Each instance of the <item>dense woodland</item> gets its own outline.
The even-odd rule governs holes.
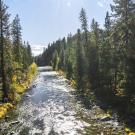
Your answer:
[[[0,0],[0,78],[1,80],[0,85],[1,83],[0,100],[4,101],[2,102],[7,102],[13,100],[14,100],[18,97],[17,90],[21,91],[20,90],[25,86],[21,86],[28,78],[28,74],[30,77],[30,72],[29,68],[33,68],[28,66],[30,66],[30,65],[33,61],[31,49],[30,45],[28,42],[24,42],[23,43],[21,30],[22,30],[19,17],[17,14],[11,23],[9,20],[10,20],[10,13],[8,13],[8,8],[4,3],[2,0]]]
[[[113,4],[111,6],[111,13],[107,12],[105,19],[104,28],[100,28],[98,22],[93,18],[90,27],[88,22],[87,15],[85,9],[82,9],[80,13],[79,18],[81,25],[81,29],[78,29],[76,35],[69,34],[67,38],[60,39],[48,45],[48,48],[44,51],[42,55],[36,57],[37,64],[41,66],[48,65],[52,65],[54,70],[61,70],[65,72],[68,79],[76,81],[77,92],[84,98],[90,102],[94,97],[102,101],[107,104],[116,108],[126,116],[133,117],[135,113],[135,2],[132,0],[113,0]]]
[[[33,58],[30,43],[22,40],[22,29],[20,19],[18,13],[11,22],[11,20],[7,5],[4,4],[4,0],[0,0],[0,134],[46,134],[82,134],[122,134],[135,135],[135,54],[135,0],[114,0],[110,7],[111,8],[110,12],[106,12],[104,26],[100,27],[99,23],[93,18],[89,23],[86,11],[83,7],[78,15],[81,28],[77,30],[75,34],[69,34],[68,36],[49,44],[48,46],[41,55],[34,57]],[[37,70],[37,66],[52,66],[54,70],[59,73],[47,71],[48,69],[42,67]],[[59,77],[60,74],[64,76],[69,80],[65,80],[64,77]],[[17,104],[22,98],[22,102],[18,105]],[[24,94],[25,90],[29,90],[28,92]],[[69,85],[73,86],[74,88],[69,87]],[[36,76],[38,77],[33,81]]]

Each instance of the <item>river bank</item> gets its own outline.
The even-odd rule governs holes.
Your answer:
[[[24,81],[24,78],[23,81],[20,81],[20,84],[17,79],[18,76],[15,74],[12,79],[12,83],[10,87],[10,91],[12,92],[9,92],[8,99],[9,102],[7,103],[1,103],[0,106],[0,119],[2,119],[6,118],[7,115],[10,110],[11,112],[11,110],[16,108],[17,103],[21,100],[22,94],[26,92],[26,90],[28,90],[30,86],[30,85],[34,79],[37,73],[37,65],[34,63],[32,63],[29,67],[27,73],[27,75]],[[2,97],[2,92],[1,94],[1,99]],[[23,74],[25,74],[24,72]]]
[[[121,127],[120,131],[116,131],[118,132],[118,134],[122,133],[121,134],[131,135],[135,135],[135,128],[133,122],[134,118],[130,119],[130,117],[126,115],[125,117],[124,114],[119,110],[120,106],[119,107],[115,106],[111,106],[111,105],[107,103],[102,101],[102,100],[97,98],[93,93],[87,95],[83,95],[77,91],[75,89],[77,89],[77,86],[76,81],[71,79],[72,80],[68,80],[68,82],[74,89],[74,92],[72,92],[76,95],[77,101],[80,101],[84,108],[90,110],[93,108],[97,108],[102,112],[100,116],[101,117],[97,116],[98,117],[94,119],[96,120],[97,118],[97,120],[101,119],[101,122],[103,117],[103,121],[105,121],[117,119],[116,122],[118,126],[118,123],[120,123]],[[58,73],[60,76],[64,76],[65,78],[67,77],[65,72],[61,70],[59,70]],[[87,121],[88,116],[86,114],[86,118],[84,114],[85,119],[84,117],[84,119]],[[116,128],[112,129],[112,130],[116,130],[114,129]],[[122,130],[124,131],[121,132],[121,131]],[[111,134],[110,131],[109,133]],[[117,126],[116,129],[117,130]]]
[[[77,99],[77,95],[75,93],[75,89],[70,85],[69,81],[62,76],[60,76],[57,72],[53,71],[45,71],[41,70],[43,71],[39,71],[39,74],[36,79],[33,83],[33,87],[23,95],[21,102],[17,105],[16,110],[12,110],[7,119],[3,119],[0,123],[0,128],[2,135],[8,135],[12,134],[19,135],[53,135],[51,134],[60,135],[129,135],[125,131],[124,125],[118,121],[117,114],[111,116],[102,109],[97,105],[92,106],[88,109],[82,104],[81,100]]]

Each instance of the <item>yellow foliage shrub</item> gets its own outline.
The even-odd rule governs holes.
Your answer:
[[[12,80],[14,82],[16,82],[17,78],[17,76],[15,75],[13,75]]]
[[[58,72],[60,76],[64,76],[66,79],[66,73],[64,71],[60,70]]]
[[[6,116],[7,112],[13,108],[15,107],[10,103],[6,103],[0,106],[0,119],[4,118]]]
[[[34,63],[30,65],[28,69],[28,78],[30,82],[32,80],[34,75],[36,74],[37,70],[37,65]]]
[[[4,106],[0,108],[0,112],[8,113],[7,112],[7,108],[5,108]]]
[[[33,79],[35,75],[37,72],[37,65],[34,63],[30,65],[28,69],[27,76],[25,80],[18,82],[17,81],[18,77],[20,79],[24,73],[20,73],[19,76],[15,75],[13,75],[12,80],[12,84],[10,85],[10,89],[9,98],[14,101],[18,101],[16,102],[20,101],[21,97],[21,94],[24,93]],[[0,119],[5,117],[7,113],[10,109],[15,108],[11,103],[4,103],[6,104],[2,104],[0,107]],[[14,65],[15,67],[19,67],[19,66],[16,62]],[[2,97],[2,93],[0,93],[0,97]]]
[[[0,111],[0,119],[4,118],[5,117],[5,113],[2,111]]]
[[[19,102],[21,99],[21,95],[16,93],[15,95],[15,99],[13,99],[17,102]]]
[[[24,80],[20,83],[17,82],[17,78],[19,78],[19,77],[15,75],[14,74],[12,78],[13,84],[12,82],[10,89],[11,87],[11,94],[10,92],[9,96],[11,100],[16,100],[14,101],[18,100],[16,101],[20,100],[20,96],[17,94],[21,94],[24,93],[27,89],[29,85],[33,79],[37,71],[37,65],[34,63],[30,65],[28,69],[27,76],[25,80],[24,82]]]
[[[135,133],[133,132],[132,132],[127,135],[135,135]]]
[[[4,103],[4,107],[8,109],[7,110],[14,108],[12,107],[14,106],[10,103],[6,103],[5,105]]]
[[[126,127],[125,130],[127,133],[131,132],[131,130],[130,129]]]
[[[77,84],[75,80],[71,80],[71,86],[74,88],[76,88]]]
[[[11,85],[11,89],[12,89],[17,93],[22,94],[24,92],[24,88],[19,84],[14,83]]]

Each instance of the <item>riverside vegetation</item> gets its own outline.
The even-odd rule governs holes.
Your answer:
[[[6,117],[7,112],[13,108],[15,108],[16,103],[21,99],[21,94],[25,92],[26,88],[27,90],[31,82],[36,73],[36,71],[37,67],[35,63],[33,63],[33,59],[30,45],[27,41],[23,43],[22,39],[21,30],[20,20],[18,15],[16,15],[12,22],[9,21],[10,17],[10,15],[7,10],[8,10],[8,8],[4,3],[2,0],[0,0],[0,55],[0,81],[0,119]]]
[[[124,120],[125,124],[134,130],[135,124],[135,61],[135,2],[132,0],[113,0],[113,4],[111,6],[111,13],[107,12],[106,14],[104,28],[100,28],[98,22],[93,18],[89,29],[86,11],[82,8],[79,18],[81,23],[81,29],[78,29],[76,35],[69,34],[67,38],[60,39],[48,45],[48,48],[39,56],[36,59],[38,65],[52,65],[54,70],[60,70],[65,72],[67,78],[73,81],[76,87],[78,95],[80,95],[84,102],[87,107],[95,101],[111,113],[115,110],[120,115],[120,120]],[[124,129],[128,132],[130,132],[129,128]],[[133,132],[129,134],[134,134]]]
[[[103,118],[99,118],[99,120],[110,119],[110,115],[114,112],[119,114],[119,121],[124,122],[126,126],[125,130],[128,135],[134,135],[135,115],[135,43],[135,2],[132,0],[113,0],[113,4],[111,6],[111,13],[107,12],[106,14],[104,28],[100,28],[98,22],[93,18],[89,29],[86,11],[83,7],[79,17],[81,24],[81,29],[78,29],[76,35],[69,34],[67,38],[60,39],[48,45],[48,48],[44,50],[43,54],[35,58],[36,62],[39,66],[51,65],[54,70],[60,71],[60,73],[65,75],[70,81],[71,85],[75,88],[78,96],[87,108],[99,106],[105,110],[107,115]],[[21,96],[29,86],[29,85],[36,73],[37,67],[32,56],[31,48],[29,42],[23,42],[22,37],[19,15],[16,15],[12,22],[10,22],[10,15],[8,12],[8,8],[2,0],[0,0],[0,72],[0,82],[1,86],[0,99],[0,118],[5,118],[8,111],[14,108],[17,103],[21,98]],[[26,100],[22,106],[18,106],[18,110],[24,110],[25,112],[22,118],[25,126],[26,126],[25,122],[32,123],[38,115],[31,117],[28,116],[30,112],[36,111],[42,113],[42,109],[46,112],[49,107],[53,109],[55,108],[55,100],[57,104],[62,101],[58,100],[61,98],[61,89],[58,91],[59,86],[56,80],[57,76],[52,74],[47,76],[48,72],[41,74],[39,77],[38,85],[41,91],[39,94],[42,99],[39,98],[37,89],[33,89],[37,96],[35,101],[38,100],[38,104],[32,104],[33,98],[34,97],[27,96],[30,100]],[[42,92],[46,94],[47,98],[50,98],[53,103],[51,101],[46,108],[39,109],[38,107],[41,107],[40,101],[45,100],[42,96]],[[86,115],[82,118],[81,111],[78,112],[78,116],[87,121]],[[1,124],[3,129],[4,123],[8,126],[5,119]],[[98,125],[98,118],[92,121],[94,127],[93,121]],[[33,108],[25,110],[24,107],[30,107],[32,105]],[[48,82],[48,86],[45,88],[45,82]],[[58,85],[56,89],[52,84]],[[65,85],[63,85],[62,90],[64,92]],[[67,93],[63,92],[62,93],[67,97]],[[19,121],[16,121],[20,124],[23,124]],[[63,99],[62,103],[67,100]],[[51,97],[47,96],[51,93]],[[39,82],[42,81],[42,86]],[[44,104],[49,103],[44,101]],[[91,129],[87,128],[88,132]],[[45,93],[49,91],[48,95]],[[22,129],[17,128],[18,131]],[[54,89],[56,93],[52,91]],[[46,130],[43,125],[44,130]],[[11,128],[9,127],[4,129]],[[56,112],[60,110],[56,110]],[[43,120],[45,120],[43,116]]]

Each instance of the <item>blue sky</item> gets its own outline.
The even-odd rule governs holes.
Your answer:
[[[33,47],[34,53],[39,53],[42,49],[43,51],[43,46],[47,45],[48,43],[56,40],[61,37],[68,36],[66,35],[70,32],[74,34],[80,26],[79,17],[79,13],[82,7],[86,9],[88,20],[89,26],[93,17],[94,18],[102,25],[100,26],[102,26],[104,22],[105,15],[107,10],[110,11],[110,4],[113,0],[4,0],[4,1],[9,7],[9,9],[8,9],[11,14],[11,18],[12,20],[17,13],[18,13],[20,17],[21,20],[23,40],[29,41],[30,43]]]

